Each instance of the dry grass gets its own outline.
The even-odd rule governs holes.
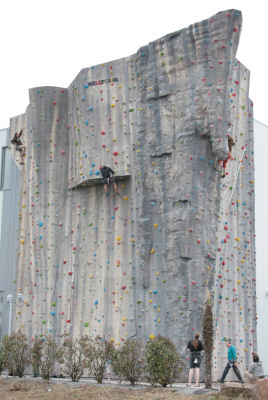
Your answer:
[[[55,382],[48,383],[44,381],[35,381],[23,379],[1,378],[0,379],[0,400],[29,400],[33,399],[38,400],[111,400],[124,400],[128,399],[133,400],[189,400],[197,399],[204,400],[225,400],[229,399],[218,394],[194,395],[189,395],[181,392],[177,389],[167,388],[154,388],[150,387],[146,388],[137,387],[137,388],[126,387],[124,388],[113,385],[101,385],[87,384],[53,383]]]

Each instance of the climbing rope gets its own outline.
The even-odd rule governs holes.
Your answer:
[[[242,157],[240,161],[239,166],[237,173],[236,172],[235,182],[233,186],[229,202],[228,201],[228,205],[227,209],[229,208],[231,201],[234,191],[234,190],[236,186],[237,180],[241,167],[245,151],[245,147],[242,154]]]

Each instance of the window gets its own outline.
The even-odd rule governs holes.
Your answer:
[[[1,170],[0,179],[0,190],[5,190],[9,189],[10,177],[11,157],[11,156],[8,150],[8,147],[2,147],[1,158],[1,167],[0,165]]]

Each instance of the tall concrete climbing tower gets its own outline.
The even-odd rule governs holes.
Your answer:
[[[25,114],[11,119],[11,135],[25,125],[23,140],[27,148],[25,163],[21,168],[22,177],[17,272],[17,292],[24,295],[24,304],[17,307],[14,321],[16,329],[22,328],[30,338],[37,334],[57,336],[68,331],[74,337],[84,334],[100,335],[119,344],[133,336],[145,341],[149,335],[160,333],[173,339],[181,352],[185,354],[185,346],[195,330],[201,330],[201,321],[208,287],[212,295],[215,321],[214,378],[220,375],[226,350],[223,345],[225,337],[233,336],[243,368],[248,364],[251,352],[256,348],[255,332],[254,175],[252,116],[252,104],[248,97],[249,85],[249,72],[236,58],[242,20],[240,11],[228,10],[217,14],[209,19],[168,35],[145,46],[132,56],[82,70],[68,88],[42,87],[30,89],[30,103]],[[109,165],[115,170],[121,196],[116,196],[111,187],[109,195],[105,195],[99,174],[99,165]],[[233,137],[235,144],[223,179],[213,168],[219,159],[224,160],[228,157],[228,134]]]

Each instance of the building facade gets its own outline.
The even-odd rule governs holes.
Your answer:
[[[16,283],[16,268],[18,241],[18,220],[19,206],[18,206],[20,190],[20,172],[18,167],[13,159],[9,150],[9,129],[2,129],[0,132],[0,341],[4,335],[10,333],[12,326]]]
[[[268,143],[268,127],[260,122],[255,120],[254,125],[255,155],[255,168],[256,194],[255,198],[256,220],[256,276],[257,302],[257,324],[258,346],[258,353],[263,364],[264,372],[268,376],[268,344],[266,338],[266,333],[268,330],[268,281],[267,254],[266,255],[267,240],[268,210],[267,204],[268,194],[267,166],[266,162]]]

